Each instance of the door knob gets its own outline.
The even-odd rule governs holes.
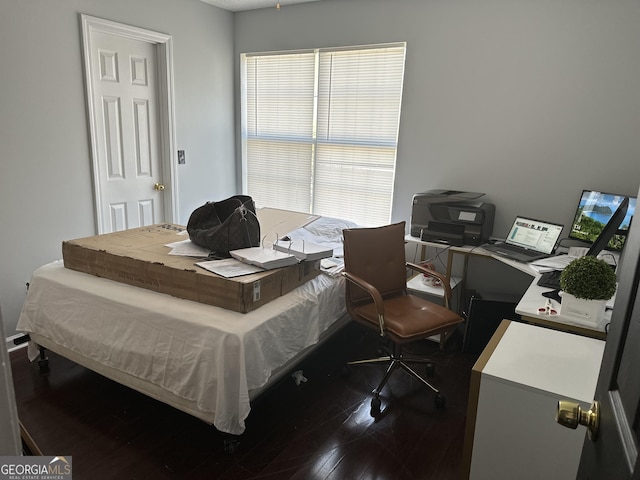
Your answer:
[[[159,183],[155,183],[154,188],[157,191],[162,191],[166,188],[165,187],[164,185]]]
[[[597,438],[600,418],[600,405],[598,401],[594,401],[588,411],[583,410],[578,403],[565,400],[560,400],[557,405],[556,422],[568,428],[576,429],[578,425],[583,425],[587,427],[587,433],[590,440],[595,441]]]

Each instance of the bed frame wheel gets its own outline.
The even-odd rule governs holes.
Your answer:
[[[229,438],[224,440],[224,452],[229,455],[235,454],[238,451],[240,444],[239,440],[235,438]]]
[[[44,348],[43,347],[39,347],[39,352],[40,350],[38,364],[40,373],[41,375],[45,375],[49,373],[50,372],[49,363],[48,357],[46,356],[46,352]]]

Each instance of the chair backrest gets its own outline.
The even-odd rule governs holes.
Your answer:
[[[405,240],[405,221],[381,227],[347,229],[343,230],[345,271],[356,275],[377,288],[381,295],[386,296],[406,292]],[[346,281],[346,301],[352,303],[358,303],[364,301],[370,301],[371,297],[361,288]]]

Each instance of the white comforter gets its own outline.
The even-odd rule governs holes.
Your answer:
[[[274,371],[304,349],[318,342],[320,334],[345,313],[342,280],[322,274],[293,291],[247,314],[239,313],[138,288],[66,269],[61,260],[41,267],[34,273],[17,328],[25,333],[35,333],[76,354],[156,386],[197,405],[203,419],[210,419],[218,430],[234,434],[242,434],[250,408],[250,391],[265,386]]]

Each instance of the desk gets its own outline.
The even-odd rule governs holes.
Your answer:
[[[574,321],[569,317],[563,315],[559,303],[554,300],[551,301],[554,308],[560,313],[556,316],[551,316],[544,314],[539,314],[537,309],[545,304],[546,298],[542,296],[542,293],[550,290],[549,288],[537,286],[537,282],[540,276],[536,274],[530,286],[522,297],[516,308],[516,312],[527,322],[585,336],[601,339],[606,339],[606,333],[604,329],[600,330],[593,329],[579,324]],[[607,309],[605,313],[605,325],[611,320],[611,310]]]
[[[551,289],[536,285],[540,274],[528,264],[511,260],[484,250],[481,246],[451,246],[443,244],[423,241],[418,238],[407,235],[404,240],[421,246],[421,260],[424,260],[427,247],[438,249],[446,249],[448,253],[445,275],[452,277],[453,259],[455,254],[464,256],[463,273],[458,283],[464,289],[469,257],[474,256],[496,260],[510,267],[527,274],[532,277],[532,281],[517,305],[515,311],[525,322],[594,338],[606,339],[606,332],[579,325],[569,317],[563,316],[559,304],[553,300],[553,306],[559,311],[559,315],[553,317],[545,314],[539,314],[537,309],[545,305],[546,299],[542,293]],[[611,311],[607,309],[605,325],[610,318]]]
[[[492,254],[484,249],[480,246],[455,246],[434,242],[423,241],[419,238],[409,235],[405,235],[405,242],[416,244],[421,247],[420,261],[424,261],[426,254],[426,248],[429,247],[441,250],[447,250],[447,261],[445,274],[450,278],[452,275],[453,259],[456,254],[464,256],[464,264],[462,278],[463,283],[466,276],[469,256],[476,256],[488,258],[492,258]]]

